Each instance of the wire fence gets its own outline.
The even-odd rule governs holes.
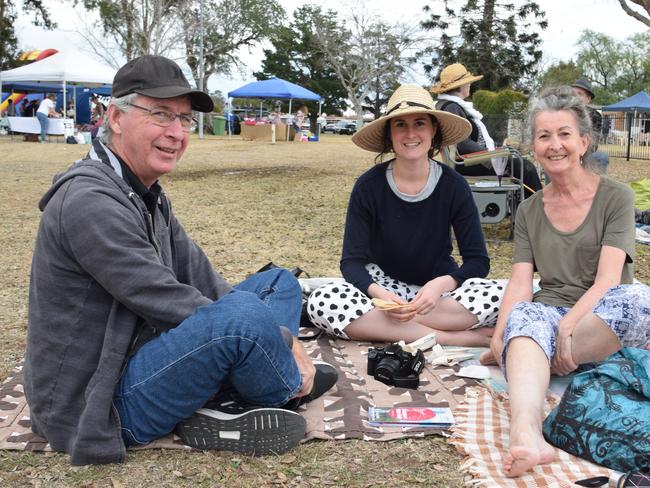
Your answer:
[[[610,156],[620,158],[631,159],[650,160],[650,113],[631,113],[625,114],[620,113],[616,114],[605,114],[600,132],[596,136],[598,143],[598,150],[605,152]],[[522,118],[511,117],[504,115],[486,115],[483,120],[490,134],[494,139],[497,146],[502,145],[506,139],[511,143],[522,148],[525,152],[529,146],[529,133],[526,120]]]

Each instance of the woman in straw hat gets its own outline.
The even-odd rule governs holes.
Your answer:
[[[472,126],[472,130],[468,137],[458,142],[457,149],[459,156],[482,151],[495,149],[495,143],[482,120],[483,116],[479,111],[474,108],[472,103],[464,100],[470,95],[470,83],[483,79],[483,75],[474,75],[467,70],[465,66],[459,63],[455,63],[444,68],[440,75],[440,81],[431,88],[431,92],[438,95],[436,108],[462,117],[469,121]],[[542,187],[536,168],[530,161],[524,159],[524,174],[522,180],[519,165],[511,169],[509,161],[506,171],[523,181],[528,188],[525,188],[525,194],[527,198]],[[494,175],[495,173],[491,166],[477,165],[466,168],[460,161],[456,166],[457,171],[466,176],[475,176]]]
[[[307,310],[313,323],[334,336],[359,340],[395,341],[413,341],[435,331],[439,343],[453,345],[488,345],[491,329],[479,327],[495,322],[502,290],[498,283],[479,280],[489,272],[489,260],[476,207],[469,187],[464,178],[452,169],[433,160],[433,156],[443,145],[454,144],[468,136],[471,126],[467,121],[450,113],[435,110],[432,98],[425,89],[414,85],[401,85],[391,97],[384,115],[361,129],[351,138],[357,146],[379,154],[377,159],[394,152],[394,157],[373,167],[360,176],[353,188],[348,208],[341,262],[344,283],[327,285],[314,291],[309,298]],[[460,267],[452,257],[452,227],[462,259]],[[373,308],[372,299],[394,302],[388,309]]]

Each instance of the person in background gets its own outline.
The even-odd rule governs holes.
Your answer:
[[[76,118],[75,117],[75,111],[74,102],[71,100],[69,100],[67,106],[66,113],[66,117],[72,119]]]
[[[105,105],[101,101],[98,96],[94,94],[91,98],[92,106],[92,116],[91,118],[95,125],[100,126],[104,123],[104,116],[106,109]]]
[[[340,270],[346,282],[326,285],[310,293],[307,310],[310,320],[329,334],[347,339],[392,342],[403,340],[410,343],[435,331],[437,342],[444,345],[488,346],[492,330],[491,326],[496,319],[503,287],[494,282],[482,279],[489,272],[489,260],[477,210],[468,183],[459,173],[432,158],[442,147],[462,141],[471,132],[471,126],[466,119],[435,109],[431,96],[423,87],[403,84],[390,97],[385,114],[353,135],[352,141],[361,148],[378,154],[376,161],[390,154],[390,159],[374,166],[357,179],[351,194],[347,211]],[[372,298],[395,302],[400,308],[384,310],[373,306]],[[457,248],[462,260],[460,267],[452,255],[453,246]],[[452,246],[452,229],[456,244]]]
[[[609,163],[609,158],[608,154],[602,151],[598,151],[599,140],[603,126],[603,118],[599,111],[590,104],[595,96],[590,82],[585,78],[579,78],[572,86],[576,94],[587,108],[591,121],[593,133],[588,163],[593,170],[602,174],[606,174]]]
[[[30,102],[25,96],[22,101],[20,105],[20,116],[25,117],[30,116],[28,113],[28,107]]]
[[[302,136],[302,126],[306,117],[309,115],[308,107],[303,105],[302,107],[298,108],[294,117],[293,122],[293,127],[295,132],[294,141],[300,141]]]
[[[431,92],[438,95],[436,106],[437,110],[443,110],[465,118],[472,124],[472,130],[468,137],[457,144],[457,151],[460,156],[477,152],[495,149],[495,144],[482,120],[484,115],[475,109],[472,103],[465,100],[470,94],[470,85],[474,82],[482,79],[484,75],[474,75],[468,71],[466,67],[458,62],[444,68],[440,75],[440,81],[431,88]],[[523,176],[519,164],[513,164],[511,157],[506,170],[509,174],[519,179],[526,185],[525,190],[526,199],[542,188],[541,182],[535,165],[524,158]],[[458,172],[466,176],[478,176],[495,175],[494,170],[489,162],[484,165],[464,166],[461,161],[454,166]]]
[[[325,114],[321,113],[317,118],[317,122],[319,130],[319,134],[322,133],[324,128],[327,123],[327,120]]]
[[[629,186],[593,172],[584,162],[591,148],[591,120],[587,109],[569,86],[551,88],[530,102],[529,123],[534,154],[552,181],[518,208],[515,226],[515,246],[511,276],[507,286],[489,351],[480,358],[484,364],[499,363],[507,377],[511,415],[509,451],[504,459],[504,473],[510,477],[517,477],[539,465],[551,462],[555,455],[554,448],[546,442],[542,434],[543,406],[551,374],[564,375],[571,373],[581,364],[599,362],[623,347],[649,347],[650,341],[650,286],[633,283],[633,262],[635,250],[634,195]],[[534,272],[539,272],[540,290],[533,294]]]
[[[12,117],[16,116],[16,109],[14,105],[13,101],[11,98],[7,100],[6,116],[11,117]]]
[[[36,115],[40,124],[41,132],[41,143],[46,143],[47,139],[47,132],[49,124],[49,117],[55,118],[59,118],[62,116],[56,110],[55,101],[57,97],[53,94],[47,94],[40,103],[37,110]]]
[[[196,448],[227,450],[253,454],[279,454],[295,446],[304,437],[306,421],[294,410],[328,390],[337,381],[336,369],[325,363],[313,364],[297,337],[302,303],[301,285],[288,270],[276,269],[256,274],[233,287],[216,271],[202,249],[186,234],[158,180],[175,169],[189,144],[193,110],[208,113],[214,108],[212,99],[202,91],[193,90],[176,62],[160,56],[145,55],[126,63],[115,75],[103,134],[93,142],[90,153],[58,176],[39,203],[42,214],[33,254],[30,284],[27,343],[23,372],[33,431],[46,439],[54,450],[69,452],[73,464],[99,464],[125,461],[126,447],[146,444],[175,430],[184,442]]]

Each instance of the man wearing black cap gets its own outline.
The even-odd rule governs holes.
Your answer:
[[[591,169],[599,173],[606,173],[609,162],[608,154],[597,150],[602,127],[602,115],[595,108],[590,105],[595,96],[590,82],[585,78],[579,78],[572,86],[576,94],[582,101],[589,111],[592,124],[592,132],[593,134],[591,146],[591,152],[589,164]]]
[[[193,111],[211,112],[214,104],[207,94],[192,89],[177,64],[163,57],[146,55],[127,63],[116,74],[104,132],[86,157],[58,176],[38,206],[43,212],[35,246],[31,275],[27,347],[24,370],[25,392],[30,407],[32,430],[46,438],[54,450],[70,452],[72,464],[123,462],[126,447],[149,442],[175,430],[187,444],[200,448],[233,450],[250,454],[280,453],[296,445],[305,434],[305,420],[293,410],[325,392],[336,382],[336,372],[329,364],[314,365],[296,339],[302,300],[300,286],[287,270],[270,270],[232,287],[215,271],[200,247],[189,238],[175,216],[157,179],[174,170],[188,144]]]

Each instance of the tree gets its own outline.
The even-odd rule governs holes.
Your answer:
[[[440,11],[434,6],[425,6],[423,11],[429,15],[429,19],[421,23],[422,27],[439,35],[439,40],[426,51],[431,57],[431,62],[425,65],[425,69],[437,78],[441,70],[447,65],[458,62],[464,64],[470,72],[482,74],[484,78],[476,83],[476,87],[495,91],[507,87],[523,88],[529,80],[537,74],[537,67],[542,55],[541,47],[541,38],[537,30],[544,30],[547,26],[544,13],[535,1],[501,2],[497,0],[467,0],[462,7],[456,7],[457,1],[444,0],[444,7]]]
[[[264,58],[261,71],[254,73],[257,79],[265,79],[275,76],[297,84],[321,95],[323,103],[323,111],[329,114],[339,113],[346,108],[346,91],[336,76],[334,68],[322,54],[315,33],[317,22],[330,22],[335,26],[337,22],[337,14],[332,11],[323,12],[319,6],[306,5],[294,10],[293,19],[289,26],[279,27],[271,41],[272,49],[264,49]],[[310,109],[312,125],[314,124],[318,112],[314,104],[308,104]]]
[[[538,79],[537,84],[538,88],[545,88],[550,86],[563,85],[571,85],[578,79],[584,76],[582,69],[576,65],[574,61],[569,61],[567,62],[561,61],[550,66]]]
[[[404,25],[391,25],[371,19],[367,10],[362,6],[356,10],[351,12],[347,23],[339,22],[334,24],[326,19],[320,19],[316,26],[316,34],[320,50],[328,61],[333,66],[338,79],[346,90],[348,98],[357,114],[357,126],[361,127],[363,123],[363,108],[364,102],[374,89],[381,88],[381,84],[377,84],[378,77],[386,76],[391,77],[405,69],[410,60],[408,54],[419,42],[418,36],[414,35],[414,28]]]
[[[250,48],[267,39],[272,39],[279,26],[284,22],[286,15],[284,10],[276,0],[266,0],[262,2],[255,0],[212,0],[206,2],[203,11],[202,21],[204,28],[204,61],[203,86],[207,86],[209,76],[220,73],[227,74],[231,72],[232,68],[241,66],[236,51],[245,48]],[[199,62],[201,13],[200,4],[195,1],[182,18],[186,59],[195,80],[199,81]]]
[[[632,9],[627,3],[626,0],[619,0],[620,5],[627,14],[643,23],[650,28],[650,0],[629,0],[633,3],[642,7],[649,14],[646,16],[642,14],[642,13]]]
[[[81,0],[82,7],[91,12],[96,12],[99,16],[101,24],[100,30],[90,21],[81,25],[78,31],[85,39],[92,50],[115,68],[121,66],[123,57],[128,61],[145,54],[170,55],[178,44],[178,25],[177,20],[188,3],[184,0]]]
[[[584,30],[578,41],[578,51],[576,64],[582,72],[592,83],[596,95],[595,103],[604,104],[613,102],[623,97],[629,96],[641,90],[650,90],[650,32],[639,33],[632,36],[623,41],[618,41],[607,35],[589,30]]]
[[[0,0],[0,69],[4,70],[18,65],[18,42],[14,30],[14,24],[17,19],[15,4],[13,0]],[[48,10],[44,5],[42,0],[23,0],[22,5],[23,12],[32,14],[32,24],[49,29],[55,28],[56,24],[52,21]]]

